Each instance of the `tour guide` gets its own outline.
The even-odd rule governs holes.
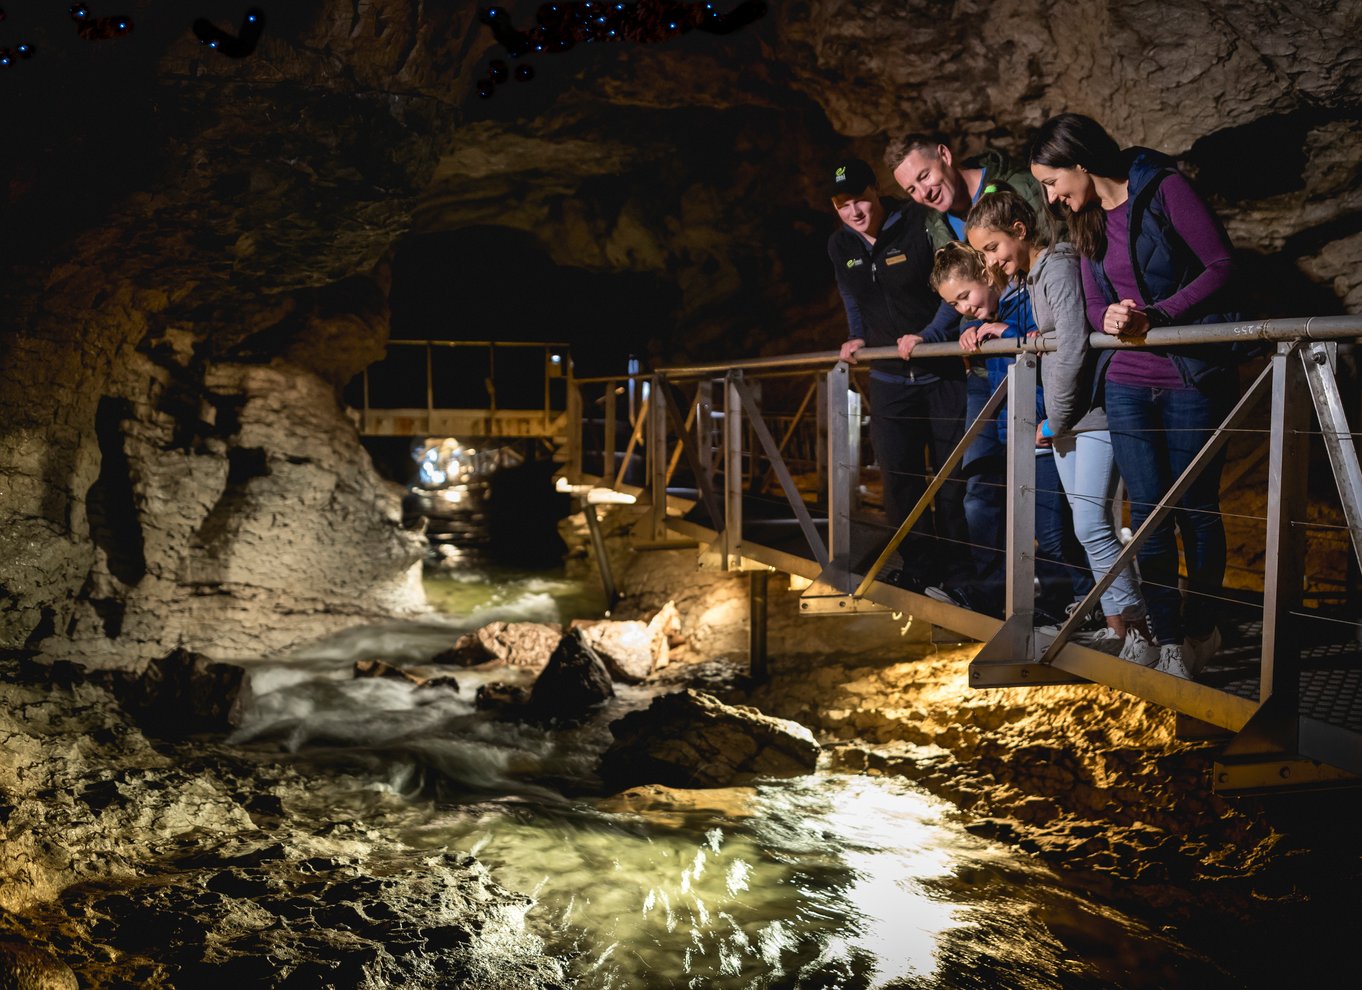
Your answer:
[[[841,359],[855,363],[857,350],[865,346],[894,347],[903,335],[919,333],[937,311],[939,301],[928,285],[934,255],[920,205],[879,196],[875,172],[863,161],[849,157],[835,167],[828,188],[842,225],[829,238],[828,251],[848,318],[849,338],[841,349]],[[882,476],[887,521],[896,528],[920,497],[935,469],[930,465],[943,463],[964,432],[965,368],[958,356],[908,361],[896,358],[872,361],[869,385],[871,439]],[[964,580],[972,576],[963,506],[964,485],[957,478],[946,482],[935,497],[934,512],[924,514],[900,549],[904,565],[897,582],[916,591],[942,580]]]

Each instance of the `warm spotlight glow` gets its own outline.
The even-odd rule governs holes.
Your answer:
[[[555,482],[555,490],[560,493],[569,494],[585,499],[587,503],[593,505],[612,504],[631,505],[637,503],[637,495],[596,486],[572,484],[565,476],[559,476]]]
[[[804,576],[795,574],[789,574],[789,589],[792,591],[802,591],[812,586],[813,580]]]

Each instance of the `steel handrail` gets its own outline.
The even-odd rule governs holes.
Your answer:
[[[1338,340],[1362,337],[1362,316],[1300,317],[1158,328],[1139,338],[1114,336],[1095,332],[1090,334],[1088,346],[1100,350],[1117,350],[1251,341]],[[839,350],[736,360],[722,363],[672,366],[657,369],[671,378],[721,375],[731,370],[761,370],[805,367],[825,367],[840,360]],[[996,339],[987,341],[969,355],[1012,356],[1025,352],[1047,353],[1058,349],[1057,342],[1049,334],[1028,340]],[[959,356],[963,353],[957,342],[921,343],[913,351],[914,358]],[[856,353],[857,362],[898,358],[897,348],[887,347],[864,347]],[[613,380],[621,380],[629,376],[616,376]]]

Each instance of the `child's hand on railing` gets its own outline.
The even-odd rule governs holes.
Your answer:
[[[987,323],[962,331],[959,341],[962,350],[968,352],[977,351],[979,347],[985,340],[1001,336],[1008,328],[1007,323],[997,322]]]

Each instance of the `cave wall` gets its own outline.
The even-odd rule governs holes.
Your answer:
[[[254,56],[228,60],[200,46],[165,0],[137,0],[133,35],[92,46],[73,38],[63,17],[36,25],[40,54],[3,78],[14,140],[7,142],[0,271],[5,297],[0,360],[0,646],[128,663],[182,644],[215,655],[281,648],[339,625],[421,607],[413,579],[422,539],[400,528],[397,492],[377,479],[336,396],[348,379],[379,356],[393,325],[389,297],[402,247],[445,240],[471,252],[481,229],[507,232],[488,249],[515,272],[518,242],[562,271],[556,291],[568,296],[577,271],[591,287],[534,326],[517,324],[515,296],[506,300],[508,333],[570,339],[608,371],[630,351],[660,362],[830,348],[845,332],[823,247],[834,220],[818,189],[828,161],[848,148],[877,163],[888,135],[912,127],[944,128],[966,153],[990,144],[1021,152],[1029,130],[1054,111],[1081,110],[1106,122],[1119,139],[1177,153],[1225,218],[1256,288],[1249,310],[1276,315],[1355,311],[1362,300],[1362,5],[1327,2],[1041,0],[777,3],[753,26],[724,38],[693,33],[661,44],[598,45],[531,59],[538,76],[479,100],[474,86],[497,51],[473,4],[451,0],[308,0],[275,10]],[[451,265],[445,279],[407,290],[448,295],[452,334],[485,337],[457,324],[461,302],[487,291],[474,266]],[[655,296],[648,307],[596,305],[591,298],[625,277]],[[240,8],[206,1],[197,12],[234,26]],[[523,25],[537,4],[504,4]]]

